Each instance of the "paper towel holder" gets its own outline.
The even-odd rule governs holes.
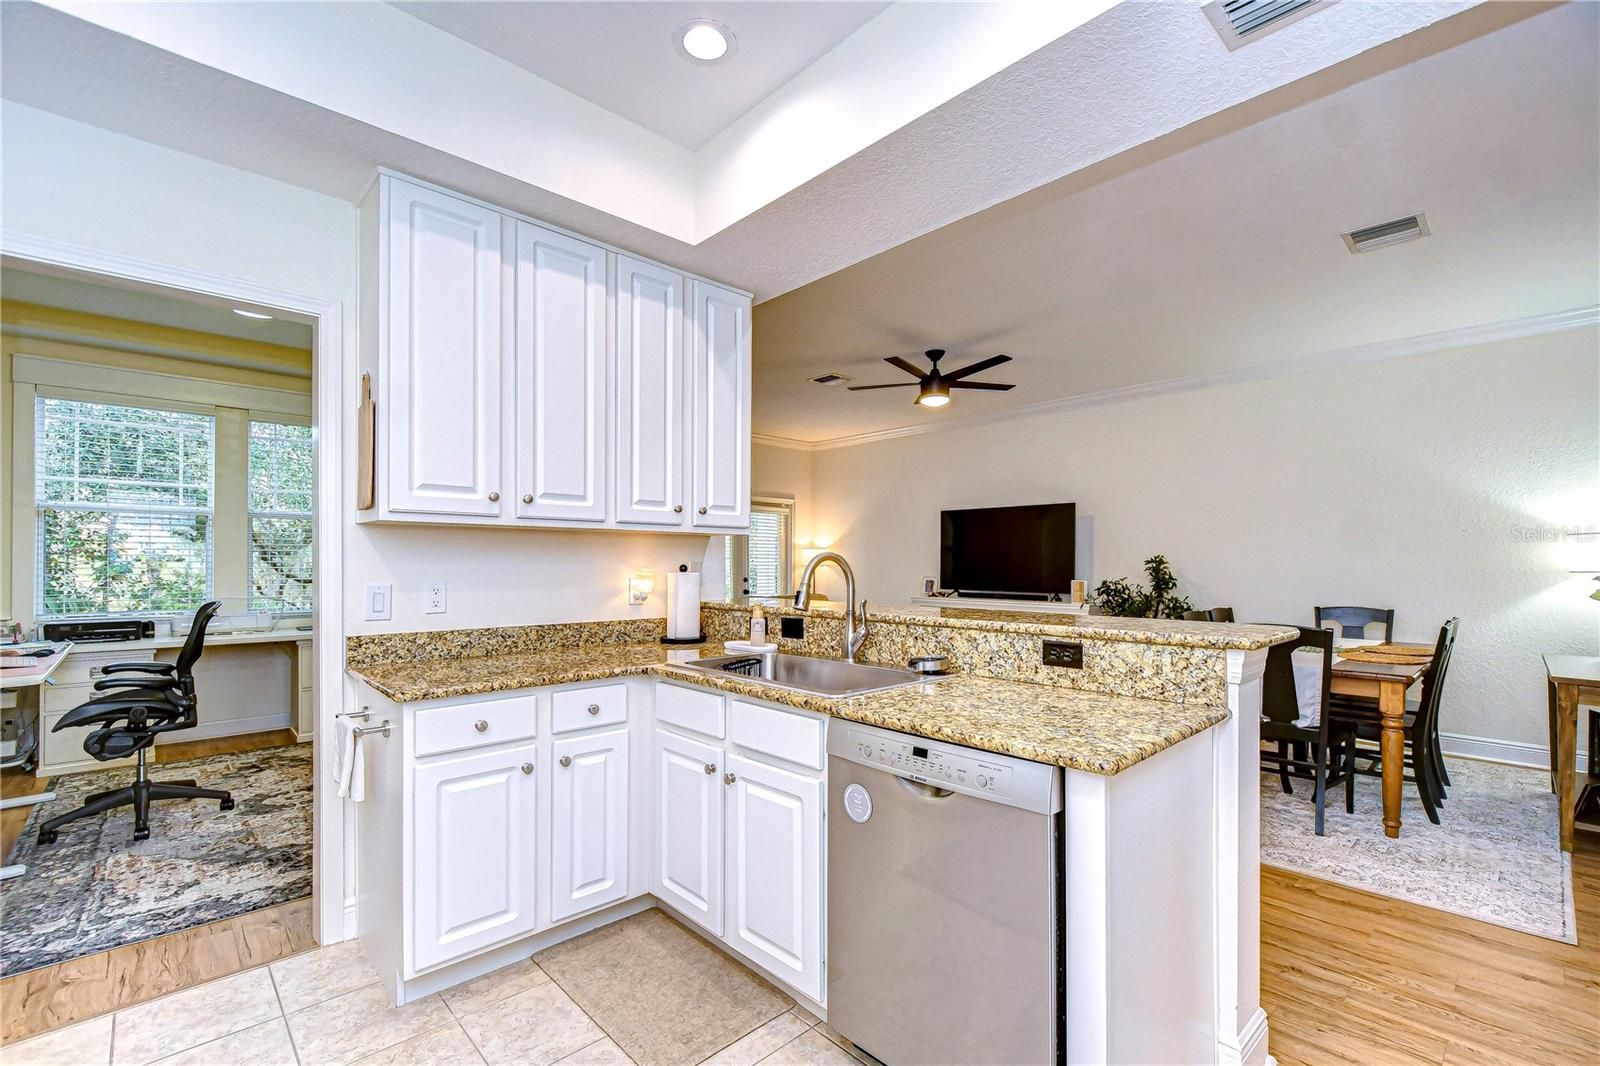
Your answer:
[[[671,637],[663,635],[660,639],[661,643],[669,645],[692,645],[706,643],[704,632],[692,637]],[[680,564],[677,568],[678,572],[683,573],[689,572],[688,564]],[[671,612],[671,604],[668,604],[668,611]]]

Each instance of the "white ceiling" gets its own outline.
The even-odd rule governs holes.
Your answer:
[[[890,5],[859,2],[562,2],[514,3],[473,0],[389,0],[405,12],[593,102],[690,150],[697,149]],[[676,28],[694,18],[708,18],[726,25],[736,39],[735,55],[713,65],[698,64],[682,55],[676,47]]]
[[[8,267],[0,270],[0,294],[4,299],[235,338],[273,344],[310,351],[314,332],[309,325],[280,319],[260,320],[234,314],[230,307],[191,298],[105,284]]]
[[[756,307],[755,427],[758,433],[809,442],[969,418],[1030,404],[1252,367],[1482,324],[1595,306],[1600,297],[1600,5],[1570,3],[1141,166],[1140,152],[1085,171],[948,226]],[[940,412],[912,407],[912,389],[853,394],[806,381],[831,370],[868,384],[901,379],[881,357],[947,347],[950,367],[1003,351],[1016,360],[984,377],[1018,384],[1010,393],[961,393]],[[1420,241],[1357,256],[1346,251],[1340,233],[1425,210],[1433,233]]]

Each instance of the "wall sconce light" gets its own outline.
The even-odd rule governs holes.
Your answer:
[[[628,596],[630,605],[640,605],[645,603],[654,590],[655,586],[655,576],[653,570],[647,569],[639,569],[628,580]]]

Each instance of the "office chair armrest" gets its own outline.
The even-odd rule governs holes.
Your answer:
[[[128,672],[169,675],[173,674],[176,669],[176,664],[169,662],[155,662],[134,662],[111,664],[104,667],[101,673],[110,674]]]
[[[148,677],[134,678],[105,678],[95,683],[93,688],[98,691],[121,687],[138,688],[156,691],[170,691],[180,687],[181,683],[177,678]]]

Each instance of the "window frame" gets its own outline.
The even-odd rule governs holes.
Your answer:
[[[774,594],[745,592],[749,576],[749,526],[743,534],[729,534],[726,555],[728,569],[727,580],[730,593],[766,598],[773,596],[780,598],[792,596],[795,579],[795,517],[796,501],[793,496],[773,494],[758,494],[751,497],[751,519],[759,512],[783,514],[785,535],[780,546],[780,589]],[[741,590],[736,593],[732,586],[737,582]]]
[[[215,406],[135,395],[117,394],[41,384],[33,387],[30,400],[32,411],[28,461],[30,466],[31,496],[30,507],[33,519],[31,575],[33,586],[30,606],[35,621],[61,621],[147,617],[162,618],[181,617],[193,612],[194,607],[174,609],[138,608],[126,611],[48,613],[45,600],[46,588],[43,511],[51,510],[81,513],[206,516],[204,572],[205,586],[201,603],[215,596],[216,563],[218,414]],[[203,508],[182,504],[113,506],[67,502],[53,503],[42,498],[39,465],[39,403],[44,399],[96,405],[196,415],[210,419],[210,483],[207,489],[208,506]]]
[[[311,418],[302,416],[272,411],[247,410],[244,421],[245,457],[244,526],[245,582],[244,597],[247,610],[271,613],[277,617],[289,618],[310,617],[313,608],[259,607],[254,603],[253,569],[255,558],[250,533],[252,522],[256,517],[271,518],[304,519],[310,524],[313,532],[313,555],[311,589],[315,584],[315,546],[314,542],[315,508],[316,438]],[[255,423],[297,426],[311,429],[309,464],[312,476],[311,488],[307,491],[313,507],[305,512],[277,511],[258,511],[251,506],[251,430]]]

